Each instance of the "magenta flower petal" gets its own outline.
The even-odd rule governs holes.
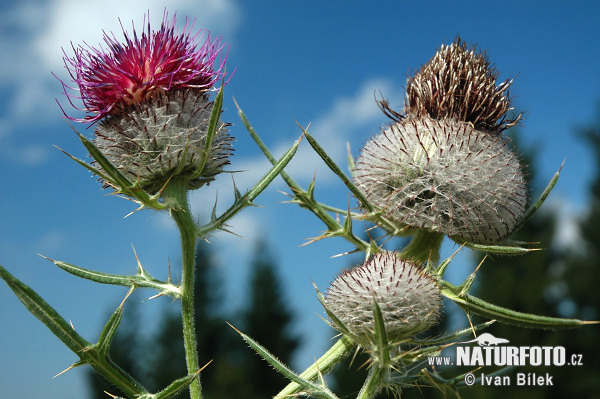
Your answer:
[[[212,41],[209,34],[200,31],[192,35],[191,31],[193,23],[189,24],[187,19],[182,33],[178,34],[175,29],[176,15],[169,23],[166,11],[159,31],[151,31],[149,21],[146,29],[139,37],[134,28],[132,37],[123,29],[124,43],[119,42],[113,34],[103,34],[107,49],[101,47],[97,49],[88,45],[73,47],[74,57],[69,57],[65,54],[64,60],[66,68],[78,88],[70,87],[62,81],[64,92],[73,108],[85,111],[87,115],[80,119],[67,116],[70,120],[86,123],[92,123],[119,112],[127,107],[147,100],[152,94],[177,88],[195,88],[205,91],[211,90],[216,80],[222,78],[226,56],[221,53],[223,46],[219,38]],[[82,100],[83,109],[74,105],[75,100]],[[79,93],[68,93],[77,89]]]

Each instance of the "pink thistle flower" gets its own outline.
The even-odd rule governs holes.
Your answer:
[[[87,115],[80,119],[67,116],[69,120],[85,123],[92,123],[120,112],[132,105],[148,100],[153,94],[179,88],[194,88],[203,91],[209,91],[215,82],[222,77],[226,56],[222,56],[216,67],[214,65],[223,48],[219,37],[212,42],[208,34],[201,45],[205,35],[200,31],[192,35],[193,22],[189,25],[187,18],[182,34],[175,32],[176,14],[169,23],[166,11],[159,31],[151,31],[149,21],[146,30],[139,38],[134,29],[132,38],[123,28],[125,43],[120,43],[113,34],[104,34],[104,41],[109,49],[77,46],[73,46],[75,57],[64,56],[65,66],[78,88],[69,87],[61,80],[65,94],[73,107],[85,111]],[[74,105],[73,98],[83,101],[83,109]],[[67,89],[78,90],[78,95],[68,93]]]

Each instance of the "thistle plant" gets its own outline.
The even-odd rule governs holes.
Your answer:
[[[47,258],[66,272],[99,283],[125,286],[130,292],[144,287],[155,290],[155,297],[168,296],[181,303],[182,327],[188,373],[158,392],[151,392],[115,364],[107,354],[122,318],[125,299],[110,317],[95,344],[86,340],[33,290],[0,266],[0,275],[30,312],[80,358],[72,367],[89,364],[128,397],[142,399],[171,399],[187,388],[192,399],[203,397],[199,375],[205,366],[199,363],[194,322],[194,252],[196,241],[228,227],[227,221],[252,204],[254,200],[280,174],[291,190],[292,201],[315,215],[327,228],[319,238],[342,237],[364,256],[364,263],[339,273],[323,295],[317,287],[317,298],[323,305],[328,323],[340,333],[340,339],[307,370],[297,374],[253,338],[239,332],[252,349],[291,381],[286,387],[271,387],[276,398],[298,395],[323,398],[338,398],[322,376],[357,349],[370,355],[369,373],[357,398],[371,398],[384,388],[398,392],[415,384],[430,384],[458,389],[463,376],[448,378],[427,367],[426,358],[488,326],[491,322],[436,336],[431,332],[442,312],[442,296],[455,302],[468,313],[511,324],[541,328],[580,327],[588,322],[521,313],[486,302],[469,294],[475,273],[458,287],[443,279],[453,257],[440,261],[439,249],[444,236],[480,251],[518,255],[532,250],[508,239],[539,208],[558,179],[558,172],[540,198],[527,210],[527,191],[521,163],[503,132],[522,118],[508,114],[512,106],[507,92],[512,80],[497,84],[498,73],[483,53],[459,40],[443,47],[413,76],[408,78],[406,103],[403,113],[393,110],[384,99],[377,104],[392,121],[366,144],[355,161],[351,160],[349,178],[305,128],[301,134],[356,199],[358,210],[340,209],[319,202],[314,195],[315,181],[303,189],[284,170],[300,143],[298,139],[280,159],[275,159],[238,106],[240,119],[273,168],[243,195],[235,188],[232,204],[220,215],[215,210],[204,224],[195,221],[188,203],[188,190],[201,189],[226,169],[234,152],[228,122],[220,121],[226,82],[224,44],[202,32],[192,33],[193,24],[187,21],[182,32],[176,31],[176,17],[165,14],[159,30],[152,30],[149,23],[140,34],[123,32],[123,42],[105,33],[105,47],[73,46],[73,55],[63,58],[73,83],[61,82],[68,102],[86,114],[81,118],[65,115],[70,121],[93,127],[93,138],[76,133],[92,158],[92,163],[68,156],[95,174],[106,188],[137,203],[139,208],[169,213],[178,227],[181,240],[181,282],[162,281],[151,276],[138,261],[136,275],[117,275],[91,270],[62,261]],[[410,243],[396,252],[386,249],[386,243],[395,236],[411,237]],[[372,229],[379,228],[385,233],[376,239]]]

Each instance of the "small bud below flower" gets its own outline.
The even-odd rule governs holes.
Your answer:
[[[395,253],[378,253],[362,265],[343,271],[333,282],[327,291],[326,302],[329,309],[344,325],[348,330],[358,337],[360,345],[367,349],[373,344],[374,330],[373,301],[379,306],[385,326],[388,341],[393,344],[424,331],[436,324],[442,304],[440,290],[434,279],[429,273],[408,261],[398,258]]]

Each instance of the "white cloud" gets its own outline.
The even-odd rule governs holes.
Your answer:
[[[584,250],[581,239],[581,233],[579,229],[579,224],[588,211],[577,208],[565,198],[558,197],[554,197],[548,200],[541,209],[546,209],[556,215],[556,231],[553,245],[560,249],[565,249],[573,251],[579,251]]]
[[[65,236],[63,232],[56,230],[51,230],[46,232],[43,236],[38,239],[35,246],[37,252],[42,253],[48,253],[55,252],[63,246],[67,242],[67,238]]]
[[[62,48],[69,54],[71,43],[80,44],[84,42],[96,47],[102,42],[103,31],[114,32],[118,38],[121,32],[119,17],[125,29],[130,30],[133,20],[137,29],[141,29],[144,16],[149,9],[152,26],[156,26],[162,19],[165,3],[157,0],[130,0],[126,1],[108,0],[93,2],[84,2],[69,0],[57,0],[44,2],[32,0],[12,3],[0,16],[0,63],[0,85],[8,89],[9,96],[7,114],[2,122],[4,133],[12,131],[25,121],[30,122],[33,113],[38,123],[61,115],[54,99],[60,96],[60,85],[50,73],[54,73],[68,81],[68,75],[64,68]],[[167,10],[171,16],[177,10],[179,25],[183,26],[185,18],[196,19],[194,29],[210,29],[211,33],[225,36],[225,41],[234,34],[240,20],[239,10],[234,0],[173,0],[168,3]],[[67,103],[61,98],[62,104]]]
[[[391,82],[385,79],[374,78],[365,81],[358,89],[355,94],[349,97],[340,97],[333,102],[327,111],[312,122],[308,130],[336,163],[344,169],[347,154],[346,143],[358,140],[361,145],[370,135],[378,133],[378,126],[385,118],[374,101],[374,95],[380,92],[394,104],[402,104],[403,91],[393,86]],[[320,182],[332,180],[333,175],[325,171],[325,166],[320,158],[304,139],[296,154],[285,170],[296,180],[300,182],[306,182],[312,179],[317,169]],[[261,153],[255,157],[235,161],[235,168],[246,171],[235,176],[239,188],[251,187],[255,183],[272,167]],[[280,157],[292,146],[293,142],[279,142],[270,149],[275,157]],[[298,138],[302,130],[298,129]]]

